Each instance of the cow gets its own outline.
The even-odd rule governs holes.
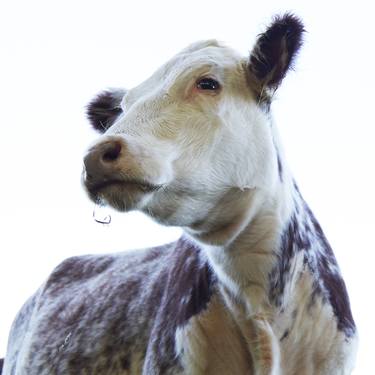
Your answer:
[[[100,205],[107,205],[123,212],[139,210],[163,225],[181,227],[183,235],[176,242],[152,248],[111,254],[76,256],[63,261],[21,309],[12,326],[2,375],[123,375],[127,374],[162,375],[282,375],[349,375],[354,366],[358,338],[346,288],[332,250],[317,220],[302,196],[288,166],[271,112],[274,94],[293,65],[302,44],[305,30],[302,21],[291,13],[274,16],[268,28],[257,37],[249,56],[245,57],[216,40],[201,41],[186,47],[141,84],[129,90],[109,89],[97,95],[87,107],[88,120],[101,135],[85,154],[82,181],[90,199]]]

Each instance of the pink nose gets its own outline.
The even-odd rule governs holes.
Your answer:
[[[112,178],[117,169],[118,160],[125,146],[120,140],[116,139],[117,140],[107,140],[92,147],[84,158],[85,173],[86,171],[85,182],[91,185],[97,184]]]

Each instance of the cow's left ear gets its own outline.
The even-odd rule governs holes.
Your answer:
[[[304,31],[304,27],[300,19],[290,13],[280,16],[276,16],[271,24],[264,33],[260,34],[252,51],[248,63],[248,68],[251,80],[255,85],[259,92],[259,94],[268,89],[275,90],[280,84],[288,71],[292,66],[295,58],[302,44],[302,38]]]
[[[103,134],[115,121],[122,112],[121,106],[121,102],[126,92],[125,90],[121,89],[111,89],[102,92],[97,95],[87,106],[87,116],[93,128]]]

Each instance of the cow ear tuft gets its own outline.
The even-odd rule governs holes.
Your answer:
[[[93,128],[103,134],[116,120],[121,113],[122,113],[121,104],[122,99],[125,94],[125,90],[121,89],[110,89],[112,90],[107,90],[100,93],[87,105],[87,111],[86,109],[87,116]]]

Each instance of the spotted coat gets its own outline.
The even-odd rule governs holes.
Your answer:
[[[288,14],[275,17],[269,28],[259,36],[248,59],[216,41],[197,42],[179,53],[142,84],[130,90],[108,90],[98,95],[88,106],[88,116],[94,128],[103,134],[88,151],[84,159],[83,184],[90,198],[95,202],[109,205],[121,211],[140,210],[162,224],[182,227],[183,235],[177,242],[154,248],[114,254],[77,256],[66,260],[53,271],[46,281],[21,309],[12,326],[2,375],[137,375],[334,375],[351,374],[355,361],[357,334],[345,285],[331,248],[315,217],[302,197],[288,167],[271,113],[272,98],[292,64],[302,43],[303,25],[297,17]]]

